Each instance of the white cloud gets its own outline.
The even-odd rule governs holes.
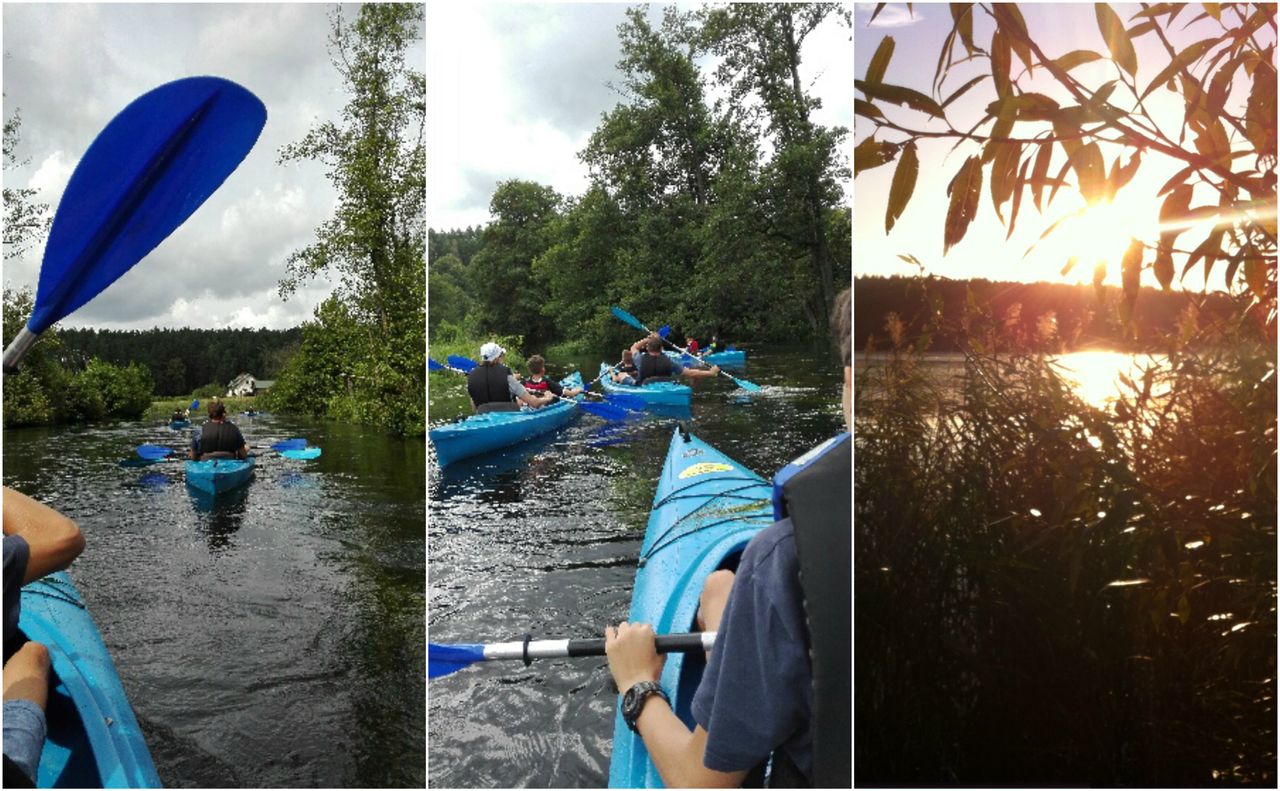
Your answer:
[[[919,23],[925,18],[923,11],[927,4],[915,3],[910,10],[903,4],[887,5],[871,22],[860,21],[859,24],[874,28],[892,28],[909,26]],[[856,3],[856,19],[869,21],[878,3]]]

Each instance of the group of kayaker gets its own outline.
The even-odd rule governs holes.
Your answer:
[[[562,398],[570,398],[582,392],[578,387],[563,388],[559,383],[545,378],[545,360],[539,355],[531,356],[527,362],[530,373],[529,378],[521,379],[505,365],[506,350],[494,341],[483,344],[480,351],[481,361],[467,376],[467,390],[474,411],[478,414],[518,410],[522,404],[535,409],[554,402]]]
[[[47,734],[46,710],[49,692],[51,665],[48,648],[41,643],[20,638],[21,587],[33,581],[68,567],[85,547],[84,537],[76,524],[60,513],[6,486],[3,495],[3,592],[4,617],[3,716],[3,785],[8,788],[34,787],[41,753]]]
[[[849,684],[852,442],[847,431],[812,450],[781,471],[774,481],[774,524],[751,538],[735,571],[721,570],[711,573],[703,585],[697,617],[697,628],[719,633],[691,706],[696,725],[691,731],[673,711],[667,693],[659,684],[665,657],[656,652],[654,631],[650,624],[624,622],[605,631],[609,667],[622,698],[622,714],[627,725],[641,736],[655,767],[668,787],[738,786],[753,769],[772,759],[770,785],[813,785],[825,788],[851,786]],[[852,425],[851,294],[846,288],[833,304],[832,330],[843,360],[843,408],[846,426]]]

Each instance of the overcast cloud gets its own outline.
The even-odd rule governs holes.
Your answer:
[[[587,170],[577,157],[602,116],[624,99],[610,84],[620,84],[617,26],[625,19],[626,3],[505,4],[429,3],[427,7],[428,65],[428,221],[431,228],[452,229],[489,222],[488,202],[498,181],[515,178],[537,181],[570,196],[583,193],[588,185]],[[823,125],[852,127],[853,85],[853,56],[850,30],[830,20],[806,42],[802,77],[824,104],[815,119]],[[655,22],[661,18],[661,5],[651,5],[648,12]]]
[[[5,186],[39,189],[38,199],[55,207],[76,162],[98,131],[132,99],[161,84],[181,77],[210,74],[234,80],[258,95],[267,107],[268,119],[259,142],[229,179],[191,218],[135,268],[62,324],[111,328],[263,326],[282,329],[302,323],[333,288],[323,279],[312,281],[284,303],[275,292],[289,254],[313,241],[315,228],[332,214],[336,196],[319,163],[276,164],[280,147],[297,140],[319,121],[338,121],[346,98],[327,51],[330,4],[57,4],[41,5],[5,4],[3,12],[3,61],[4,117],[20,110],[22,122],[18,156],[27,164],[3,174]],[[38,245],[21,260],[4,262],[4,283],[10,287],[35,287],[43,248]],[[420,68],[426,56],[419,40],[408,58]]]

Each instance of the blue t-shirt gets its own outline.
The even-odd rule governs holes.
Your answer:
[[[6,649],[11,648],[10,640],[17,631],[20,615],[20,594],[29,561],[30,549],[25,539],[16,535],[4,535],[2,540],[3,552],[3,600],[4,614],[3,639]]]
[[[807,777],[812,775],[812,674],[806,647],[807,636],[793,529],[787,518],[758,533],[749,543],[740,562],[705,673],[692,702],[693,716],[708,734],[704,764],[709,769],[726,772],[748,770],[763,761],[780,746]]]

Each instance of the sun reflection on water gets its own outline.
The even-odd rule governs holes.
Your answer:
[[[1074,383],[1077,396],[1096,407],[1105,407],[1118,399],[1124,387],[1121,380],[1122,375],[1141,385],[1142,372],[1147,368],[1159,364],[1160,360],[1152,356],[1110,351],[1082,351],[1062,355],[1054,359],[1066,379]]]

